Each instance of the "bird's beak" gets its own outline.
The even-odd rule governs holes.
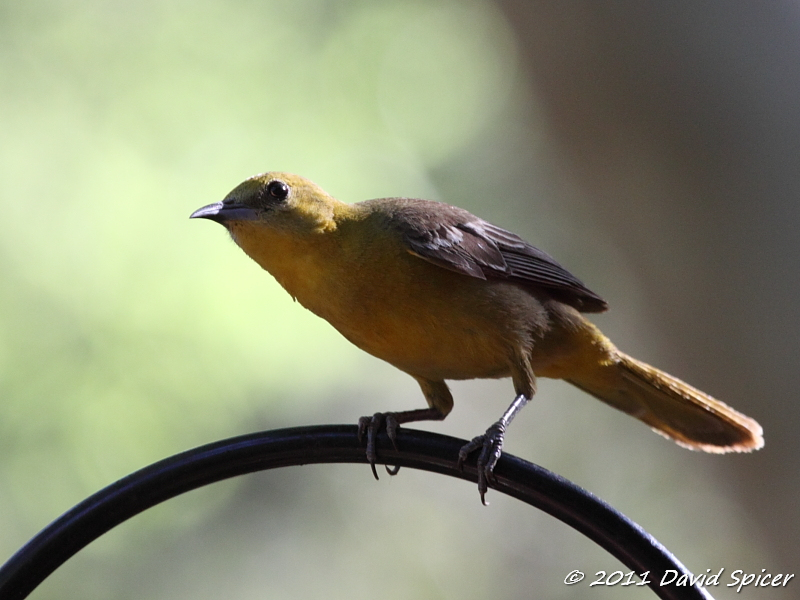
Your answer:
[[[232,221],[242,221],[257,220],[257,212],[251,208],[241,204],[233,202],[225,201],[207,205],[193,212],[189,218],[205,218],[223,224]]]

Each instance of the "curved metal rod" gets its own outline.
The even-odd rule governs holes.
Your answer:
[[[199,447],[159,461],[116,482],[86,499],[49,525],[25,545],[0,568],[0,600],[22,600],[49,575],[75,553],[112,528],[146,509],[185,492],[234,476],[280,467],[316,463],[366,463],[364,447],[357,439],[357,427],[350,425],[328,425],[268,431],[236,437]],[[600,545],[636,573],[648,571],[651,589],[663,600],[713,600],[706,590],[698,586],[680,587],[659,584],[664,571],[671,569],[682,575],[690,573],[671,553],[635,523],[593,495],[560,476],[514,456],[503,454],[495,469],[496,480],[490,487],[543,510],[579,531]],[[456,469],[457,452],[465,442],[449,436],[401,428],[397,438],[400,451],[395,451],[385,434],[378,437],[379,462],[434,472],[476,482],[477,478],[474,461],[465,465],[463,472]]]

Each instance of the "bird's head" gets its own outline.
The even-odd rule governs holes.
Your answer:
[[[296,175],[280,172],[268,172],[251,177],[232,190],[222,201],[205,206],[195,211],[189,218],[206,218],[224,225],[238,243],[242,236],[256,235],[260,232],[283,232],[291,235],[321,233],[335,228],[334,211],[341,204],[312,182]]]

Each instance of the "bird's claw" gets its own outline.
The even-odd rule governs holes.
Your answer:
[[[489,483],[495,483],[494,469],[501,455],[505,430],[505,425],[499,420],[488,428],[485,434],[480,435],[474,438],[460,449],[457,464],[459,470],[463,470],[463,464],[474,451],[481,449],[477,461],[478,488],[482,504],[487,505],[485,498]]]
[[[394,413],[389,412],[385,413],[378,412],[371,416],[365,416],[360,418],[358,422],[358,440],[361,442],[366,432],[366,457],[376,480],[379,479],[376,468],[377,453],[376,452],[376,437],[382,426],[385,426],[386,433],[393,445],[395,450],[398,450],[396,439],[396,433],[399,425]],[[391,467],[385,464],[385,469],[389,475],[396,475],[400,468],[399,466]]]

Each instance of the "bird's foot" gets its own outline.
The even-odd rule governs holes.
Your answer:
[[[502,421],[498,421],[488,428],[485,433],[474,438],[459,450],[457,468],[463,469],[463,465],[470,454],[480,449],[477,461],[478,481],[478,489],[483,505],[487,505],[485,498],[489,483],[495,483],[493,471],[501,455],[506,426]]]
[[[397,451],[396,434],[399,423],[395,413],[390,412],[384,413],[379,412],[371,416],[365,416],[360,418],[358,422],[358,438],[360,443],[366,433],[366,455],[375,479],[379,479],[375,465],[377,460],[376,447],[376,437],[384,425],[387,435]],[[399,466],[391,467],[385,465],[386,470],[389,475],[396,475],[400,468]]]

